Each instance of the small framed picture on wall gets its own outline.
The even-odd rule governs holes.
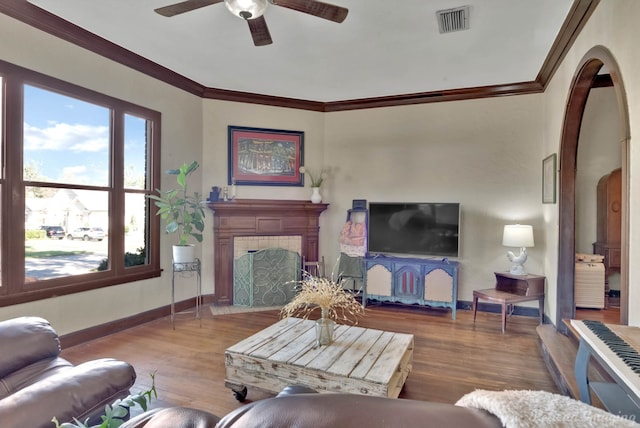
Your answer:
[[[542,168],[542,202],[546,204],[556,204],[556,180],[557,160],[557,156],[555,153],[543,159]]]

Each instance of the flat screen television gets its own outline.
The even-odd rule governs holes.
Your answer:
[[[458,257],[459,247],[460,203],[403,203],[369,202],[368,249],[370,254],[405,254],[452,257]]]

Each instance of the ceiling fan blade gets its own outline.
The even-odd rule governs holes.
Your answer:
[[[253,40],[255,46],[262,46],[272,44],[272,40],[264,16],[260,16],[253,19],[248,19],[247,21]]]
[[[270,0],[272,4],[287,8],[339,23],[343,22],[348,13],[348,9],[346,8],[325,3],[315,0]]]
[[[166,17],[170,17],[187,12],[207,6],[223,2],[225,0],[187,0],[182,2],[178,3],[155,9],[154,11],[159,14]]]

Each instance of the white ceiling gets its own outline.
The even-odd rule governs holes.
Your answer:
[[[156,14],[153,9],[178,2],[178,0],[28,0],[34,4],[68,21],[207,87],[322,102],[327,102],[534,81],[571,7],[571,0],[324,0],[350,9],[346,20],[339,24],[269,4],[265,16],[273,41],[273,45],[254,47],[247,23],[231,14],[222,3],[209,6],[169,18]],[[470,4],[470,30],[440,35],[435,11]]]

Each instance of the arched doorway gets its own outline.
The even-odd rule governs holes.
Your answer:
[[[622,214],[621,273],[620,281],[621,295],[621,324],[628,324],[628,238],[629,182],[628,178],[629,164],[629,123],[626,96],[619,68],[609,50],[601,46],[596,46],[587,52],[580,63],[571,85],[562,131],[559,159],[560,164],[559,181],[559,217],[557,295],[556,323],[559,330],[566,332],[566,328],[561,320],[575,317],[574,277],[575,271],[575,221],[577,150],[582,120],[587,99],[595,78],[603,66],[608,69],[615,88],[620,118],[621,133],[623,137],[622,148]]]

